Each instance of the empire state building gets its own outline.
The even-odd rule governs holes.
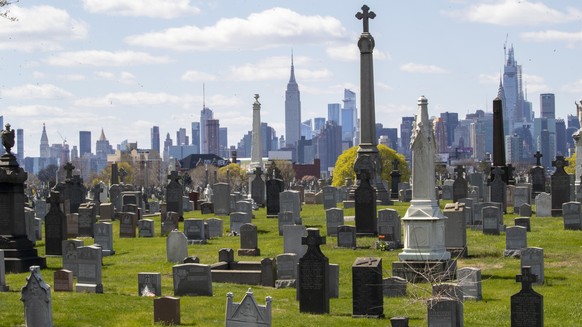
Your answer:
[[[293,55],[291,58],[291,72],[290,77],[285,94],[285,141],[287,147],[296,147],[297,143],[300,139],[301,135],[301,109],[300,94],[297,83],[295,79],[293,60]]]

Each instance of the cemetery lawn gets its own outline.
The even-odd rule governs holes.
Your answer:
[[[299,314],[299,304],[295,299],[295,289],[277,289],[259,286],[213,283],[213,297],[181,297],[181,324],[185,326],[224,326],[226,294],[232,291],[235,302],[240,302],[248,288],[252,287],[257,303],[264,305],[266,296],[272,296],[273,326],[390,326],[389,317],[406,316],[410,318],[410,326],[427,326],[425,301],[430,295],[430,283],[409,284],[407,298],[384,298],[384,319],[352,319],[352,289],[351,266],[357,257],[382,257],[383,278],[392,277],[391,266],[400,251],[380,251],[374,249],[375,238],[358,238],[356,250],[336,248],[336,237],[329,237],[321,249],[331,262],[340,265],[340,284],[339,299],[330,299],[330,315]],[[165,238],[160,236],[160,218],[155,216],[156,238],[119,238],[119,221],[113,221],[115,255],[103,258],[103,280],[104,294],[92,294],[51,292],[54,326],[153,326],[153,298],[138,297],[137,277],[139,272],[160,272],[162,276],[162,295],[173,296],[172,263],[166,262]],[[543,247],[545,259],[545,285],[534,286],[534,290],[543,295],[545,326],[580,326],[582,321],[582,231],[564,231],[562,218],[538,218],[534,215],[531,219],[532,231],[528,233],[528,247]],[[515,275],[520,273],[520,259],[504,258],[505,234],[498,236],[484,235],[478,231],[467,230],[469,258],[458,259],[458,267],[477,267],[482,269],[483,301],[464,301],[464,326],[510,326],[510,297],[521,289],[520,283],[515,283]],[[222,248],[234,248],[236,261],[258,261],[263,257],[274,257],[283,252],[283,239],[278,234],[277,219],[266,219],[265,208],[260,208],[252,222],[258,226],[261,257],[238,257],[235,252],[239,247],[239,237],[225,236],[211,240],[205,245],[188,245],[189,255],[199,257],[201,263],[212,264],[218,260],[218,251]],[[23,304],[20,300],[20,289],[29,273],[7,274],[6,279],[11,291],[0,294],[0,326],[20,326],[24,324]],[[322,205],[304,205],[301,215],[305,226],[318,228],[325,235],[325,215]],[[61,257],[47,257],[48,268],[40,271],[48,285],[53,285],[53,273],[61,267]],[[205,217],[210,218],[215,215],[202,215],[198,212],[185,213],[185,218]],[[403,216],[408,204],[398,204],[392,207]],[[504,217],[505,225],[512,226],[515,215],[509,214]],[[44,255],[44,241],[36,243],[40,255]],[[229,217],[222,217],[225,231],[229,225]],[[345,209],[345,216],[354,216],[354,209]],[[93,243],[93,238],[83,238],[86,246]],[[353,219],[345,224],[354,225]]]

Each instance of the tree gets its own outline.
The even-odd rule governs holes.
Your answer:
[[[279,178],[283,180],[286,186],[290,185],[295,177],[295,171],[291,162],[286,160],[271,160],[267,169],[266,175],[269,177],[275,176],[275,178]]]
[[[574,152],[571,157],[570,157],[566,159],[568,162],[568,166],[564,167],[566,173],[571,174],[575,174],[576,172],[576,153]]]
[[[393,163],[394,159],[397,159],[399,163],[399,170],[401,174],[401,181],[408,181],[410,174],[410,169],[403,155],[398,153],[394,150],[384,145],[381,144],[377,146],[382,163],[382,180],[392,181],[391,180],[390,174],[393,169]],[[357,155],[358,145],[343,152],[337,159],[333,173],[333,180],[332,184],[337,187],[345,184],[345,179],[348,178],[352,180],[355,179],[355,172],[353,168]]]
[[[132,184],[134,180],[134,168],[131,163],[124,161],[120,161],[122,162],[117,162],[118,170],[122,168],[128,173],[124,180],[124,184]],[[101,181],[107,184],[111,179],[111,165],[108,165],[107,167],[101,170],[97,177],[92,180],[91,185],[95,185]]]
[[[57,165],[52,164],[42,169],[38,172],[37,176],[40,182],[43,183],[53,186],[55,185],[56,179],[56,174],[59,168]]]
[[[241,191],[243,186],[247,180],[246,176],[246,172],[241,168],[239,164],[235,163],[231,163],[218,169],[218,180],[221,182],[227,182],[227,170],[230,177],[230,187],[231,191]]]

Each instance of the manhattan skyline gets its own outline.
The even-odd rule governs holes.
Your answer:
[[[386,127],[398,127],[402,116],[414,116],[418,96],[428,97],[430,113],[459,112],[459,118],[478,109],[491,112],[491,102],[496,95],[504,60],[504,46],[514,46],[517,63],[523,66],[525,90],[537,118],[540,93],[555,93],[557,117],[565,118],[569,114],[575,114],[574,102],[582,98],[582,76],[576,71],[582,47],[582,33],[578,24],[582,16],[582,5],[575,1],[463,1],[397,2],[272,1],[268,2],[192,1],[87,0],[46,2],[23,0],[2,9],[18,20],[0,19],[0,55],[3,80],[0,84],[0,115],[15,128],[24,128],[25,156],[38,156],[42,127],[45,122],[50,144],[62,143],[61,135],[71,145],[79,145],[79,131],[91,131],[94,141],[103,129],[113,146],[126,139],[142,148],[150,148],[150,127],[160,125],[160,135],[174,135],[179,128],[189,129],[191,122],[199,121],[203,103],[202,84],[206,87],[206,104],[223,127],[228,127],[229,145],[235,145],[252,127],[253,94],[260,93],[262,121],[274,127],[278,136],[285,135],[285,93],[293,51],[295,73],[301,92],[302,120],[327,116],[327,103],[341,103],[344,87],[356,92],[359,109],[359,55],[356,43],[363,26],[354,16],[365,2],[378,16],[369,23],[376,42],[374,57],[376,120]]]

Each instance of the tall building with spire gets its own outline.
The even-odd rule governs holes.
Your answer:
[[[300,92],[295,78],[293,58],[293,54],[291,57],[291,68],[290,77],[285,94],[285,138],[287,147],[295,147],[300,139],[301,137],[301,111]]]
[[[200,154],[206,154],[210,153],[209,150],[209,141],[207,136],[208,122],[209,120],[213,120],[213,111],[204,105],[201,111],[200,122]]]
[[[525,94],[523,90],[522,73],[522,66],[516,63],[513,45],[507,51],[506,55],[503,74],[503,82],[502,84],[504,96],[503,107],[504,131],[505,135],[511,135],[514,129],[520,127],[522,122],[531,122],[531,116],[525,114],[526,110],[525,99]]]
[[[41,136],[40,145],[40,157],[43,158],[49,158],[51,157],[50,152],[50,147],[47,134],[46,131],[46,127],[44,123],[43,124],[43,128]]]

